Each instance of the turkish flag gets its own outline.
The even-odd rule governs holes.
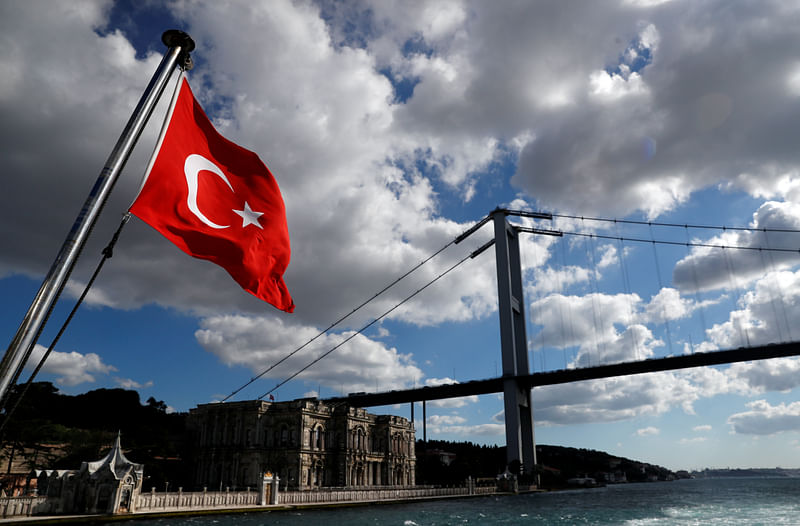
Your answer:
[[[185,77],[181,76],[167,119],[167,124],[146,173],[143,186],[130,211],[162,234],[190,256],[211,261],[223,267],[246,291],[284,311],[293,312],[294,304],[282,277],[290,261],[290,243],[284,205],[279,188],[272,174],[256,154],[228,140],[218,133],[194,97]]]

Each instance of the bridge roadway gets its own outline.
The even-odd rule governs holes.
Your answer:
[[[366,407],[435,400],[503,392],[505,380],[515,378],[528,388],[596,379],[731,363],[800,355],[800,341],[753,347],[650,359],[589,367],[540,372],[508,378],[502,377],[451,384],[385,392],[367,393],[352,393],[345,397],[334,397],[325,400],[334,403],[343,402],[356,407]]]

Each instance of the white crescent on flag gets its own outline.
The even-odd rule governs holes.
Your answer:
[[[215,174],[225,182],[231,191],[236,193],[226,176],[217,165],[199,154],[192,154],[186,157],[184,165],[184,172],[188,188],[187,205],[190,211],[200,220],[206,225],[216,229],[222,229],[227,228],[231,225],[219,225],[207,218],[199,208],[197,201],[198,195],[198,180],[199,172],[204,171],[209,171]],[[242,227],[253,225],[263,230],[258,218],[264,213],[252,210],[245,200],[243,210],[231,209],[242,218]]]
[[[210,171],[222,179],[233,193],[234,189],[225,175],[218,166],[201,155],[196,154],[192,154],[186,157],[184,165],[184,172],[188,188],[187,205],[190,211],[201,221],[208,226],[217,229],[222,229],[227,228],[231,225],[220,225],[213,222],[205,216],[199,208],[197,203],[198,191],[198,175],[200,171]]]

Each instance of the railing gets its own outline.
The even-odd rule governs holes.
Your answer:
[[[474,490],[474,494],[492,494],[497,493],[497,488],[494,484],[493,486],[478,486],[474,487],[473,492]]]
[[[406,487],[402,486],[361,488],[323,488],[307,491],[283,491],[278,494],[278,505],[383,501],[491,494],[497,492],[494,486],[468,486],[446,488],[427,486]],[[254,490],[238,491],[218,491],[184,492],[180,490],[176,492],[151,492],[138,495],[131,511],[138,513],[169,511],[260,507],[260,493]],[[0,498],[0,513],[3,518],[55,514],[59,498],[38,497],[20,497]]]
[[[10,517],[30,516],[36,514],[45,514],[52,511],[50,508],[53,503],[49,503],[45,495],[40,497],[6,497],[0,498],[0,513],[3,518]]]
[[[302,504],[325,503],[371,501],[412,499],[451,496],[464,496],[476,493],[494,493],[494,488],[484,488],[490,491],[486,491],[482,488],[474,488],[474,493],[470,493],[470,489],[466,487],[440,488],[430,487],[399,487],[394,488],[342,489],[334,489],[322,488],[318,490],[306,491],[282,491],[279,495],[279,503],[284,505],[289,504]]]
[[[161,493],[154,492],[139,494],[134,511],[135,512],[170,511],[190,509],[202,509],[248,507],[260,506],[260,495],[258,491],[247,490],[249,491],[222,492],[210,491],[196,492],[185,492],[181,491]]]

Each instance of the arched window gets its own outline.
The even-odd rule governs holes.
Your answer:
[[[359,450],[363,450],[365,446],[364,441],[365,435],[363,429],[359,428],[356,430],[357,442],[356,448]]]
[[[324,449],[324,438],[323,440],[324,432],[322,426],[317,426],[314,431],[313,439],[314,441],[313,447],[317,449]]]

